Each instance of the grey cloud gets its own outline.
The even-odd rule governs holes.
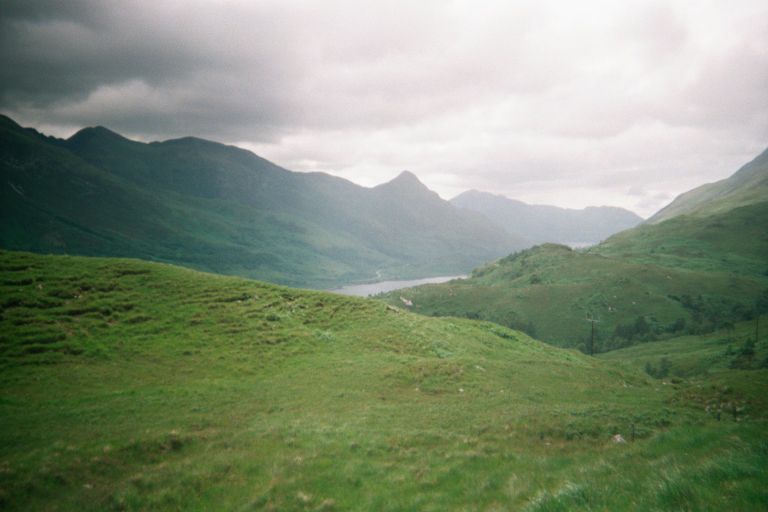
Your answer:
[[[465,187],[514,192],[526,189],[576,206],[581,197],[566,191],[586,186],[626,205],[663,200],[658,192],[678,193],[685,187],[724,176],[764,147],[768,136],[768,13],[757,0],[732,6],[704,3],[693,10],[685,1],[644,1],[627,3],[534,1],[508,2],[356,2],[345,0],[309,2],[107,1],[31,2],[11,0],[0,9],[0,110],[27,124],[64,128],[101,124],[141,139],[160,139],[190,134],[245,145],[278,163],[301,170],[327,170],[367,184],[408,167],[447,196]],[[627,193],[634,183],[647,195]]]
[[[213,11],[199,12],[180,3],[173,9],[128,3],[79,2],[79,11],[70,6],[62,11],[52,8],[47,19],[40,10],[12,9],[3,12],[0,24],[2,43],[0,53],[0,108],[27,112],[46,121],[110,124],[115,129],[151,135],[179,135],[178,126],[209,136],[227,137],[247,133],[258,138],[262,130],[269,131],[292,115],[291,84],[296,82],[290,48],[279,44],[279,29],[254,8],[247,13],[256,20],[247,23],[234,12],[215,18]]]

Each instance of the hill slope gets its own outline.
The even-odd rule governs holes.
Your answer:
[[[642,218],[625,209],[613,207],[590,207],[579,210],[540,205],[531,205],[499,195],[471,190],[450,200],[456,206],[483,214],[511,234],[517,235],[536,243],[549,242],[567,244],[595,244],[615,233],[635,226],[642,222]]]
[[[736,385],[743,386],[756,375],[749,371],[768,367],[768,329],[754,329],[759,325],[765,326],[768,316],[764,315],[758,320],[737,323],[725,329],[698,336],[687,336],[652,342],[612,351],[598,355],[602,359],[621,363],[626,366],[644,370],[649,374],[662,378],[672,378],[677,377],[699,379],[706,376],[708,381],[727,381],[732,386]],[[763,400],[768,401],[768,395],[763,394]],[[755,341],[756,333],[760,339]]]
[[[292,173],[242,149],[193,138],[147,144],[131,141],[104,128],[85,128],[66,141],[46,137],[2,117],[0,121],[0,192],[0,247],[41,252],[134,257],[172,262],[210,271],[254,277],[292,285],[323,287],[378,277],[418,277],[465,272],[477,264],[524,245],[476,214],[455,208],[430,191],[408,172],[389,183],[371,190],[322,173]]]
[[[145,262],[0,252],[0,289],[3,296],[0,338],[0,500],[6,510],[410,510],[523,509],[531,511],[725,508],[751,511],[766,501],[763,410],[750,389],[737,398],[749,408],[747,421],[717,423],[698,404],[705,391],[678,385],[660,387],[643,374],[552,347],[496,325],[457,319],[431,319],[392,309],[378,302],[287,288]],[[638,440],[615,446],[607,440],[618,431],[629,437],[632,424]]]
[[[477,269],[466,279],[396,291],[383,297],[392,304],[399,304],[401,296],[413,301],[415,312],[432,316],[458,316],[491,321],[527,332],[554,345],[578,347],[586,351],[591,332],[590,317],[598,320],[594,350],[600,351],[684,333],[702,333],[752,316],[756,301],[768,292],[768,278],[758,276],[735,275],[729,272],[680,269],[575,251],[561,245],[545,244],[507,257]]]
[[[671,203],[649,219],[648,223],[658,223],[680,215],[706,216],[711,214],[725,211],[738,207],[763,202],[768,195],[768,148],[754,159],[745,165],[730,177],[714,183],[706,184],[680,195]]]

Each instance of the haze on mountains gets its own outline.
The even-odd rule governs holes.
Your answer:
[[[129,140],[102,127],[84,129],[67,140],[46,137],[3,117],[0,121],[0,150],[3,200],[0,209],[0,246],[7,249],[90,255],[137,257],[293,285],[327,287],[353,281],[461,274],[479,264],[525,246],[527,242],[506,233],[480,215],[454,207],[426,188],[413,174],[405,171],[392,181],[370,189],[324,173],[293,173],[241,149],[191,137],[149,144]]]
[[[579,210],[567,209],[545,205],[532,205],[502,196],[474,190],[469,190],[450,200],[455,206],[480,213],[506,230],[509,234],[520,236],[535,243],[553,242],[562,244],[582,246],[595,244],[618,232],[635,226],[644,220],[631,211],[616,207],[594,206]]]
[[[328,287],[358,281],[462,274],[484,262],[531,245],[540,238],[557,241],[568,232],[577,237],[606,236],[622,228],[633,215],[618,209],[602,209],[597,223],[591,210],[579,213],[543,206],[544,210],[558,212],[559,225],[546,219],[538,225],[521,216],[528,229],[517,233],[498,226],[479,213],[452,205],[424,186],[415,175],[405,170],[392,181],[369,189],[323,173],[293,173],[242,149],[191,137],[149,144],[132,141],[103,127],[85,128],[66,140],[44,136],[31,129],[23,129],[7,117],[2,119],[1,147],[4,204],[1,211],[0,246],[16,250],[110,256],[132,256],[300,286]]]

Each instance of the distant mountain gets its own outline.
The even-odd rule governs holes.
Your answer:
[[[604,206],[581,209],[568,209],[544,205],[532,205],[503,196],[472,190],[451,199],[451,203],[459,207],[481,213],[511,234],[522,237],[534,243],[551,242],[569,244],[595,244],[615,233],[638,225],[643,219],[632,212],[621,208]]]
[[[674,201],[650,218],[647,222],[654,224],[681,215],[705,216],[726,211],[735,208],[765,201],[768,196],[768,148],[761,154],[738,170],[735,174],[718,182],[706,184],[678,196]]]
[[[133,141],[102,127],[84,129],[65,141],[22,128],[7,117],[0,117],[0,248],[50,253],[132,257],[169,262],[220,273],[241,275],[289,285],[325,287],[362,280],[464,273],[476,265],[526,245],[479,215],[453,206],[426,188],[413,174],[405,172],[389,183],[373,188],[360,187],[346,180],[321,173],[299,173],[289,171],[242,149],[192,137],[147,144]]]

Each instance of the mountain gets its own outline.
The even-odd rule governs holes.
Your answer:
[[[757,313],[768,312],[768,194],[753,194],[764,185],[767,172],[764,154],[717,187],[720,191],[707,201],[689,202],[689,212],[621,232],[585,251],[574,251],[562,245],[546,244],[513,254],[475,269],[468,279],[398,291],[383,298],[397,304],[401,295],[411,300],[415,311],[430,315],[452,315],[483,319],[520,329],[556,345],[578,346],[587,351],[592,335],[591,319],[597,320],[595,350],[608,350],[656,339],[710,332],[753,317]],[[714,186],[707,189],[714,195]]]
[[[373,188],[361,187],[343,179],[320,173],[300,173],[288,171],[243,149],[191,137],[147,144],[130,140],[103,127],[86,128],[64,141],[22,128],[6,117],[0,119],[0,247],[38,252],[130,257],[169,262],[220,273],[248,276],[290,285],[322,287],[378,278],[402,278],[463,273],[482,262],[524,246],[524,242],[509,235],[478,214],[458,209],[426,188],[413,174],[405,172],[389,183]]]
[[[759,510],[766,500],[765,469],[766,370],[751,371],[748,381],[732,370],[719,377],[716,385],[661,383],[638,371],[543,344],[521,333],[488,323],[423,317],[374,301],[285,287],[136,260],[51,256],[0,251],[0,469],[2,510],[102,511],[107,510],[383,510],[577,510]],[[730,410],[719,423],[704,407],[720,399],[739,406],[739,421],[730,420]],[[627,442],[610,442],[619,433]]]
[[[484,215],[511,234],[519,236],[536,243],[544,243],[549,242],[582,245],[590,245],[595,244],[613,234],[635,226],[642,222],[642,218],[627,210],[615,207],[589,207],[581,210],[542,205],[531,205],[499,195],[472,190],[451,199],[451,203],[458,207],[478,212]]]
[[[729,210],[741,206],[764,202],[768,196],[768,148],[754,159],[745,165],[730,177],[714,183],[706,184],[680,195],[671,203],[649,219],[648,223],[658,223],[680,215],[689,215],[701,217]]]

